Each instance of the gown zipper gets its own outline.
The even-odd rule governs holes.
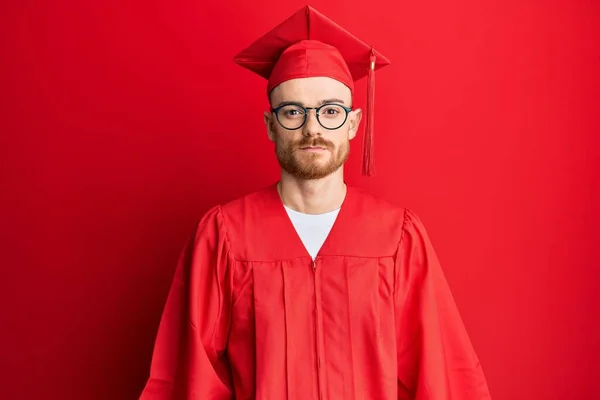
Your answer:
[[[317,256],[312,263],[314,278],[316,320],[315,324],[316,328],[316,341],[317,363],[317,378],[319,399],[323,400],[323,372],[324,366],[322,362],[322,346],[321,348],[322,338],[321,326],[322,324],[321,306],[320,280],[317,271]]]

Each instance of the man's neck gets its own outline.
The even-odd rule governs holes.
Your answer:
[[[309,214],[323,214],[340,208],[345,198],[347,189],[343,179],[343,172],[340,168],[340,170],[322,179],[312,180],[300,180],[286,173],[282,173],[281,181],[277,185],[280,197],[284,205],[298,212]]]

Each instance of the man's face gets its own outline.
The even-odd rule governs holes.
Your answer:
[[[269,138],[275,142],[276,152],[279,164],[285,171],[299,179],[321,179],[335,172],[342,167],[349,155],[349,141],[354,138],[361,118],[361,110],[351,111],[344,123],[345,112],[337,114],[340,108],[324,107],[321,112],[320,121],[329,128],[338,125],[335,121],[344,122],[338,129],[327,129],[318,122],[315,110],[309,110],[303,127],[292,130],[284,128],[278,121],[275,113],[265,112],[265,118]],[[324,104],[340,104],[346,107],[352,107],[352,98],[350,89],[341,82],[327,77],[311,77],[286,81],[276,87],[271,93],[270,97],[272,108],[276,108],[283,104],[293,103],[306,107],[318,107]],[[288,111],[280,110],[279,119],[288,128],[298,126],[303,120],[303,116],[298,112],[299,108],[293,106]]]

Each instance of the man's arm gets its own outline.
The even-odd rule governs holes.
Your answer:
[[[486,380],[477,356],[473,348],[462,321],[438,260],[423,224],[413,212],[406,210],[401,241],[399,247],[396,262],[396,282],[395,303],[397,340],[398,400],[489,400],[490,396]]]
[[[225,352],[231,306],[231,296],[229,251],[224,232],[222,232],[223,222],[219,207],[215,207],[204,216],[198,227],[195,238],[188,243],[180,258],[159,327],[153,354],[150,376],[139,400],[180,400],[205,399],[226,400],[233,399],[233,389],[230,371]]]

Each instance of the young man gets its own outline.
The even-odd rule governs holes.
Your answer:
[[[182,253],[160,325],[149,379],[140,399],[144,400],[207,399],[356,399],[481,400],[490,398],[482,369],[462,323],[432,245],[420,220],[412,211],[383,202],[344,184],[343,166],[362,117],[361,110],[352,108],[353,81],[368,75],[371,88],[374,70],[389,63],[385,58],[308,6],[278,26],[235,58],[237,62],[268,79],[268,94],[272,108],[264,115],[268,136],[275,144],[282,180],[270,187],[212,209],[201,219],[195,236]],[[367,127],[369,138],[372,120]]]

